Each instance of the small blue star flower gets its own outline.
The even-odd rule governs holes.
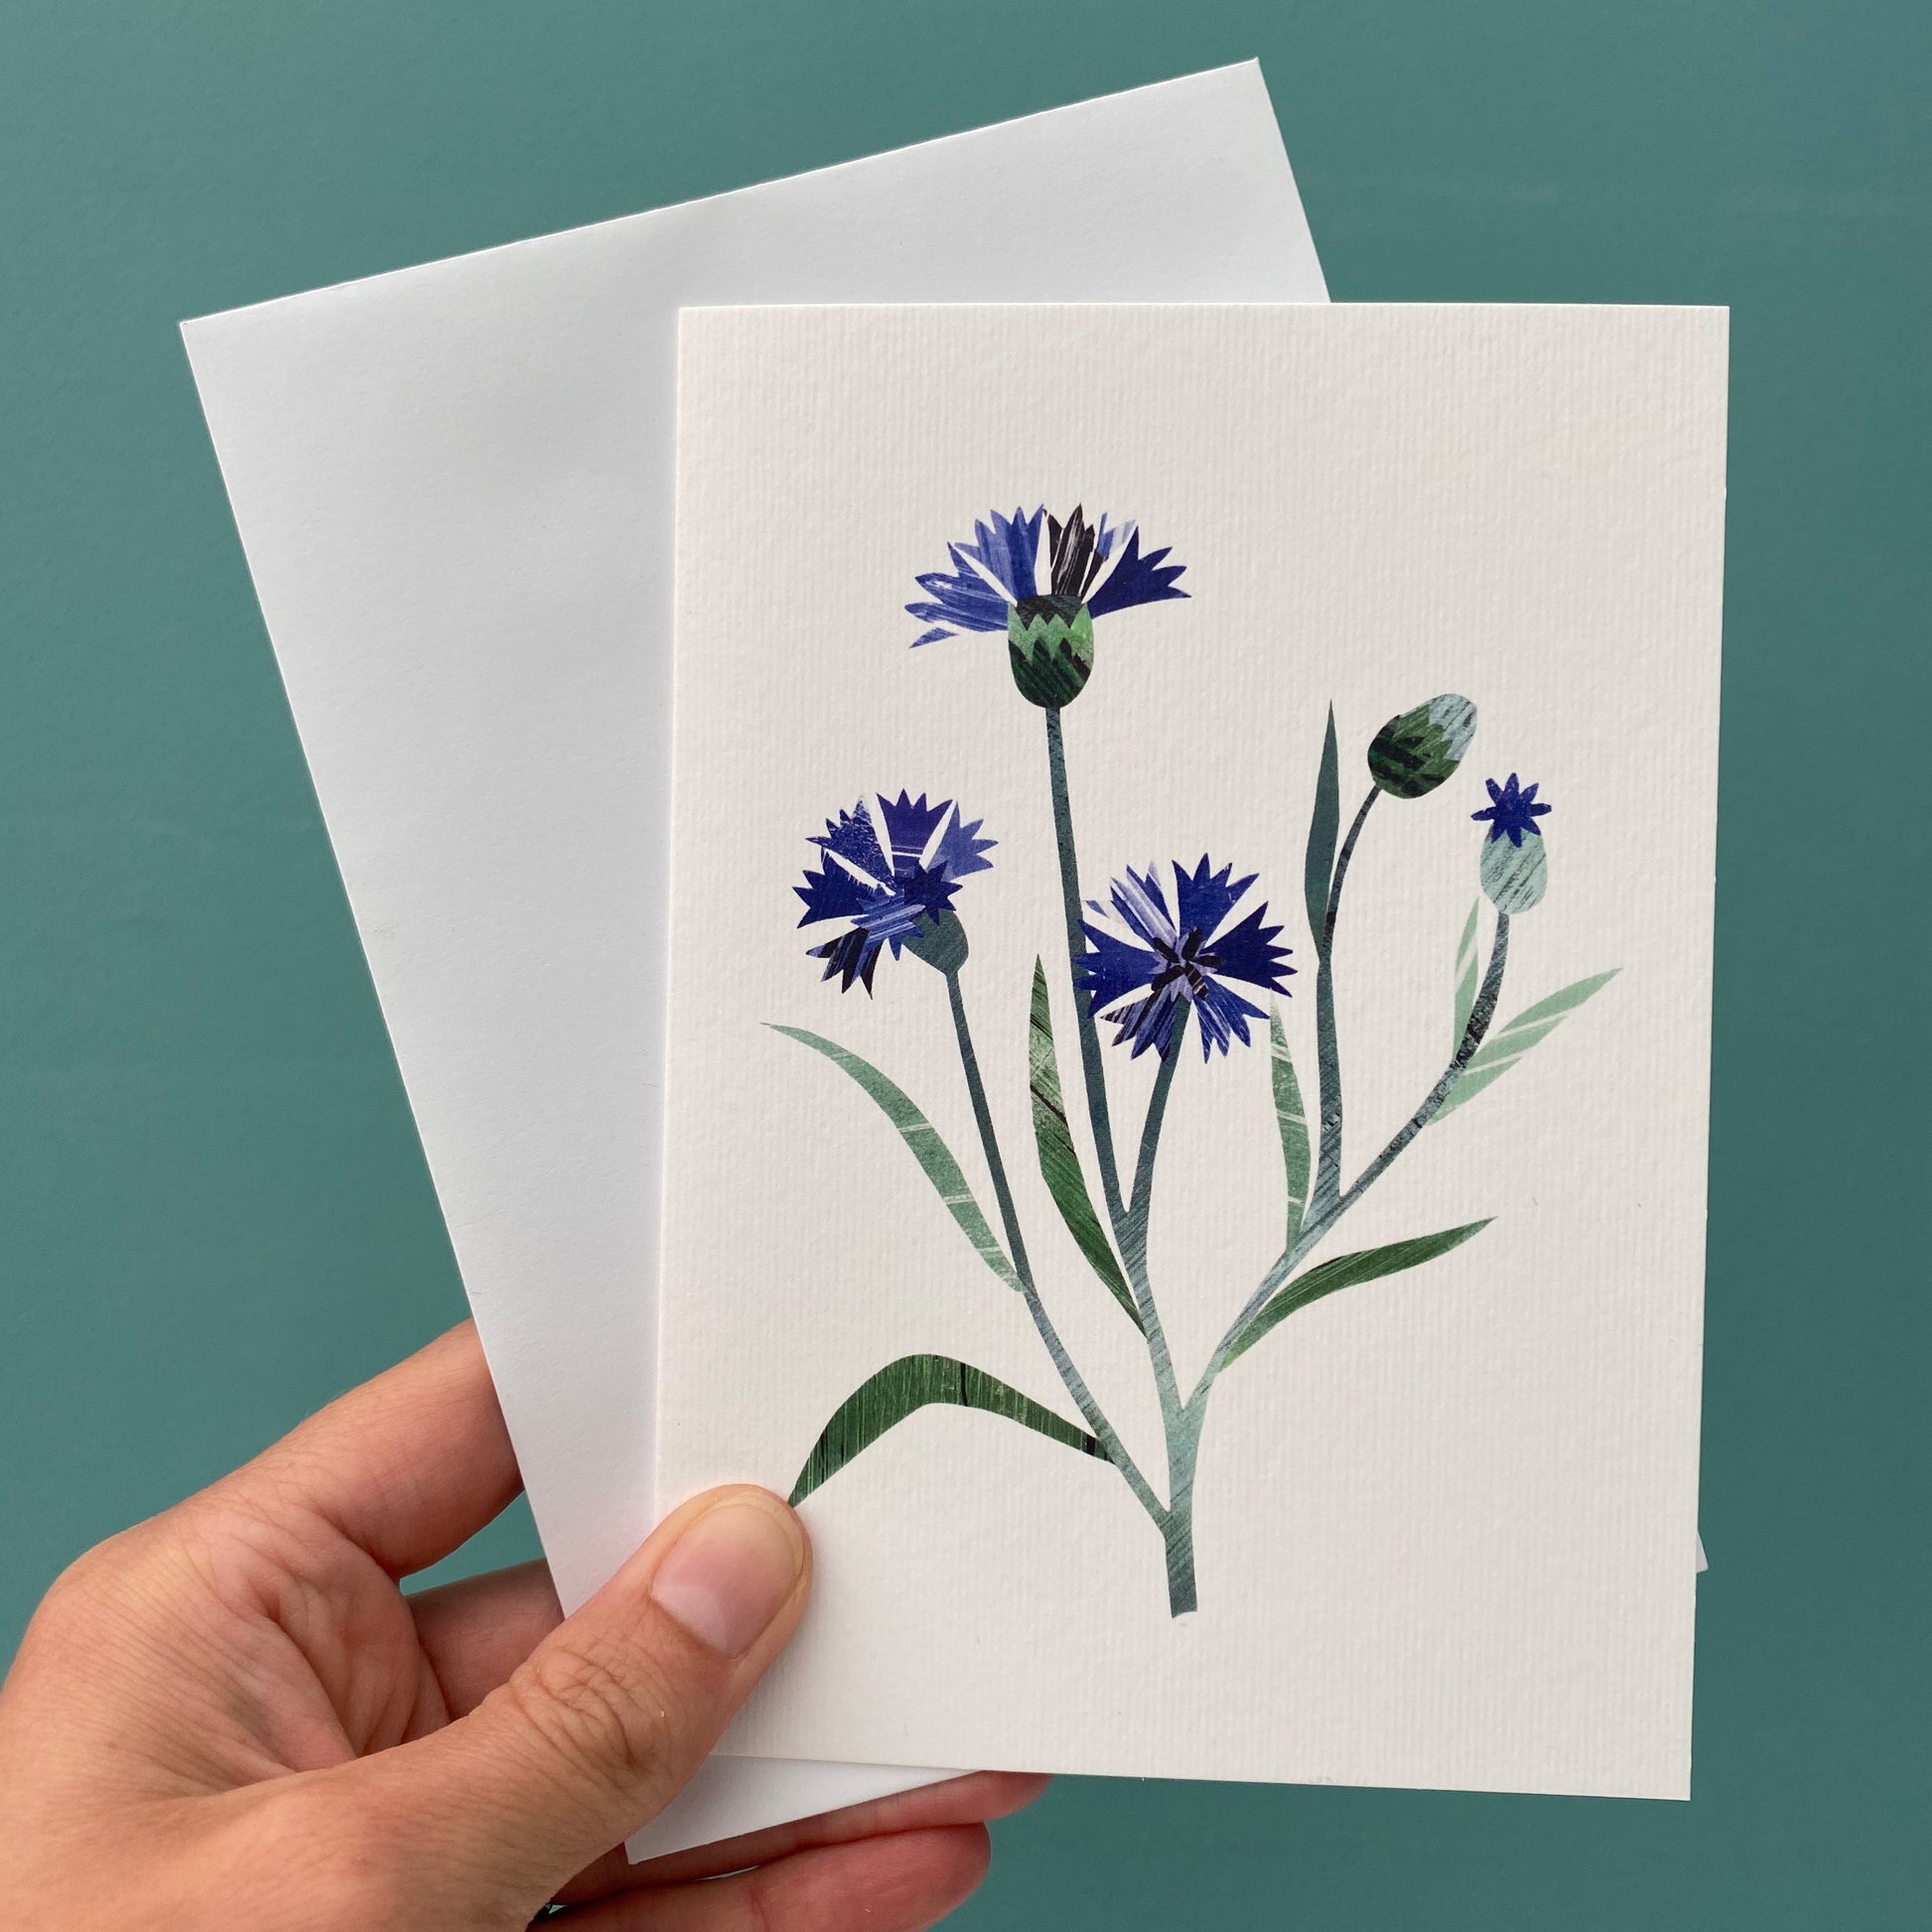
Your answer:
[[[870,995],[879,954],[889,943],[896,960],[908,940],[917,939],[951,910],[959,879],[992,866],[982,855],[996,843],[978,836],[983,821],[965,822],[951,799],[929,804],[923,792],[915,802],[903,789],[897,800],[877,797],[887,836],[883,845],[865,799],[826,822],[826,832],[810,839],[825,855],[816,871],[807,868],[803,885],[793,889],[806,907],[800,926],[830,919],[851,920],[850,927],[835,938],[808,948],[808,956],[825,960],[824,978],[840,977],[842,992],[861,981]]]
[[[1230,883],[1231,866],[1213,872],[1205,855],[1192,873],[1173,864],[1174,898],[1172,911],[1152,868],[1112,882],[1112,914],[1131,936],[1130,940],[1092,922],[1083,926],[1091,945],[1078,970],[1093,1012],[1118,1028],[1115,1044],[1132,1043],[1133,1058],[1152,1047],[1166,1055],[1179,1012],[1190,1004],[1198,1015],[1203,1060],[1217,1047],[1226,1054],[1231,1036],[1249,1044],[1248,1021],[1263,1019],[1263,1012],[1223,982],[1233,980],[1286,995],[1285,978],[1296,970],[1284,963],[1291,950],[1273,943],[1282,926],[1265,924],[1266,901],[1224,932],[1220,929],[1255,877]],[[1097,900],[1088,902],[1104,919],[1108,912]]]
[[[1187,596],[1173,586],[1185,567],[1166,564],[1167,548],[1143,554],[1135,523],[1114,524],[1103,514],[1097,528],[1088,525],[1080,505],[1063,521],[1039,506],[1032,514],[1018,507],[1010,518],[994,510],[988,522],[976,522],[973,541],[948,544],[952,570],[925,574],[915,580],[927,598],[906,605],[907,613],[929,626],[913,640],[915,647],[963,632],[1007,632],[1017,611],[1023,624],[1044,615],[1069,619],[1083,607],[1090,620],[1136,606]]]
[[[1518,774],[1512,772],[1502,787],[1492,779],[1484,781],[1492,804],[1471,814],[1472,820],[1492,822],[1487,842],[1493,843],[1507,834],[1513,848],[1521,848],[1525,833],[1542,836],[1535,819],[1552,811],[1551,804],[1535,802],[1539,785],[1535,782],[1524,788],[1519,786]]]

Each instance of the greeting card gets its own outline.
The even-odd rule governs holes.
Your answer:
[[[805,1628],[726,1739],[733,1751],[1111,1772],[1682,1796],[1688,1780],[1724,464],[1725,318],[1717,310],[1134,307],[689,311],[681,329],[669,1078],[660,1342],[659,1500],[738,1478],[789,1492],[811,1524],[821,1579]]]

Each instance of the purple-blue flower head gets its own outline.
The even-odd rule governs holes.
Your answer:
[[[1059,615],[1068,619],[1083,608],[1091,620],[1132,607],[1187,596],[1174,586],[1184,567],[1167,564],[1168,548],[1143,553],[1134,522],[1115,523],[1103,514],[1097,527],[1088,525],[1079,505],[1062,521],[1040,506],[1031,513],[1017,507],[1011,517],[992,511],[989,521],[976,522],[972,539],[948,544],[952,570],[924,574],[916,580],[925,597],[904,607],[927,627],[913,641],[915,646],[964,632],[1006,632],[1017,613],[1023,624],[1062,605]]]
[[[1484,780],[1491,804],[1471,814],[1473,820],[1491,822],[1487,841],[1492,843],[1507,835],[1513,848],[1521,848],[1525,833],[1541,837],[1541,829],[1534,820],[1552,811],[1551,804],[1536,801],[1539,784],[1520,787],[1518,774],[1512,772],[1502,787],[1492,779]]]
[[[1094,1013],[1117,1027],[1116,1044],[1131,1043],[1135,1058],[1151,1047],[1166,1054],[1181,1008],[1191,1005],[1197,1017],[1204,1060],[1217,1047],[1226,1054],[1231,1036],[1249,1044],[1248,1021],[1264,1019],[1262,1010],[1234,991],[1229,980],[1285,995],[1290,949],[1273,943],[1282,926],[1266,924],[1266,901],[1223,930],[1238,901],[1254,882],[1253,874],[1231,883],[1228,865],[1214,872],[1206,855],[1191,873],[1175,862],[1172,909],[1152,867],[1112,883],[1112,916],[1130,937],[1093,923],[1083,925],[1090,945],[1078,972]],[[1109,911],[1096,900],[1088,903],[1105,920]]]
[[[885,842],[864,799],[826,822],[826,832],[810,839],[824,853],[817,870],[806,869],[803,885],[793,889],[806,907],[800,926],[833,919],[851,922],[837,937],[808,948],[808,955],[826,961],[823,978],[840,977],[842,992],[861,981],[870,994],[880,951],[889,944],[896,959],[951,911],[959,880],[992,865],[983,855],[996,843],[978,836],[982,821],[964,821],[951,799],[929,804],[923,792],[915,801],[902,789],[897,801],[878,795]]]

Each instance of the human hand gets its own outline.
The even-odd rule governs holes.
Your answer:
[[[793,1629],[809,1591],[810,1549],[793,1513],[762,1489],[717,1489],[674,1513],[599,1594],[566,1622],[540,1564],[405,1597],[398,1581],[440,1559],[495,1516],[520,1485],[476,1335],[468,1323],[327,1409],[231,1476],[86,1554],[55,1584],[32,1621],[0,1699],[0,1919],[65,1932],[344,1932],[522,1929],[554,1897],[583,1932],[811,1932],[925,1927],[972,1891],[989,1856],[983,1821],[1027,1804],[1045,1780],[985,1773],[633,1867],[620,1843],[675,1795]]]

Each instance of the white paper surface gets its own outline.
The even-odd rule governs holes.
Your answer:
[[[1248,64],[774,184],[189,323],[185,338],[255,584],[559,1592],[574,1605],[609,1576],[654,1521],[652,1464],[675,313],[683,304],[816,300],[1323,300],[1321,277],[1258,68]],[[715,1761],[634,1849],[668,1851],[928,1780],[930,1771]]]
[[[728,1477],[789,1488],[834,1410],[889,1362],[929,1352],[972,1364],[1066,1417],[1077,1414],[1023,1304],[974,1251],[881,1110],[841,1068],[769,1025],[808,1029],[865,1057],[924,1108],[998,1225],[942,976],[911,955],[880,957],[874,994],[822,980],[793,890],[826,855],[807,839],[874,794],[955,799],[997,844],[990,870],[956,882],[971,952],[959,978],[1041,1297],[1130,1451],[1167,1495],[1168,1457],[1147,1350],[1056,1218],[1034,1153],[1026,1020],[1035,955],[1052,976],[1066,1104],[1083,1121],[1041,712],[1015,691],[1004,630],[926,642],[902,608],[994,505],[1126,512],[1186,571],[1179,600],[1099,618],[1092,682],[1063,715],[1086,897],[1135,866],[1232,862],[1296,950],[1282,1017],[1312,1109],[1316,1043],[1302,860],[1327,705],[1338,721],[1343,825],[1369,789],[1364,751],[1383,721],[1448,691],[1476,701],[1476,738],[1456,773],[1425,799],[1381,798],[1355,853],[1336,949],[1350,1180],[1414,1111],[1449,1059],[1457,940],[1477,892],[1490,778],[1541,783],[1548,897],[1515,916],[1496,1027],[1587,975],[1621,971],[1490,1087],[1423,1132],[1310,1262],[1494,1217],[1462,1247],[1295,1313],[1215,1385],[1194,1492],[1200,1608],[1171,1617],[1162,1537],[1110,1464],[964,1407],[927,1406],[887,1432],[805,1500],[821,1579],[803,1630],[727,1736],[733,1750],[1002,1762],[1044,1770],[1663,1796],[1688,1792],[1704,1215],[1724,478],[1725,316],[1710,309],[1260,308],[703,311],[685,316],[681,385],[670,1085],[660,1394],[661,1504]],[[1161,1145],[1149,1260],[1184,1394],[1282,1243],[1283,1175],[1264,1024],[1208,1065],[1185,1043]],[[1158,1060],[1105,1044],[1119,1144],[1131,1158]]]

